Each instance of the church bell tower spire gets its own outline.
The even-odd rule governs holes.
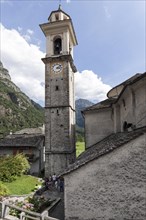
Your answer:
[[[77,43],[76,35],[74,29],[72,21],[69,15],[62,10],[60,4],[58,10],[52,11],[48,19],[48,22],[40,25],[41,28],[46,38],[46,57],[42,59],[45,65],[45,150],[45,156],[46,160],[45,165],[45,176],[51,175],[54,173],[58,174],[66,168],[70,163],[74,162],[75,158],[75,108],[74,85],[74,73],[77,71],[73,61],[73,48]]]

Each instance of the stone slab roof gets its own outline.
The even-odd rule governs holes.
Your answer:
[[[44,140],[44,135],[30,135],[26,134],[28,135],[10,135],[2,139],[0,139],[0,148],[5,147],[28,147],[26,146],[33,147],[38,147],[39,143],[43,140]]]
[[[107,93],[107,96],[109,96],[109,93],[121,86],[122,86],[119,94],[117,97],[109,97],[109,98],[98,103],[86,108],[82,111],[83,114],[89,111],[92,111],[102,109],[108,108],[112,106],[112,104],[116,103],[119,99],[122,94],[127,87],[127,86],[132,84],[145,77],[146,77],[146,72],[142,74],[138,73],[133,76],[127,80],[113,88]]]
[[[48,18],[49,21],[51,16],[53,13],[61,12],[71,19],[71,18],[67,13],[62,10],[60,6],[59,6],[58,10],[56,10],[52,11]]]
[[[103,108],[107,108],[111,107],[111,105],[117,100],[115,99],[110,98],[112,99],[107,99],[96,104],[86,108],[81,112],[83,113],[89,111],[103,109]]]
[[[97,159],[102,156],[125,144],[133,140],[143,134],[146,133],[146,126],[129,132],[121,132],[114,134],[111,135],[105,138],[101,141],[93,145],[80,155],[75,162],[76,163],[71,164],[61,175],[65,175],[75,170],[91,161],[95,159]]]
[[[46,133],[44,131],[44,127],[38,127],[36,128],[26,128],[15,132],[14,134],[31,134],[35,135],[39,134],[40,135]]]
[[[116,101],[118,101],[121,96],[127,87],[128,86],[133,84],[139,81],[140,80],[144,80],[142,79],[146,78],[146,72],[142,73],[144,74],[137,74],[132,77],[128,80],[123,83],[124,87],[118,97]],[[131,79],[133,80],[130,80]]]
[[[117,91],[118,89],[119,88],[120,88],[119,91],[120,91],[118,95],[120,95],[120,94],[124,89],[125,91],[125,89],[127,86],[132,84],[140,80],[145,77],[146,77],[146,72],[142,73],[138,73],[128,79],[120,84],[114,87],[107,93],[107,97],[109,98],[112,96],[110,95],[113,91]]]

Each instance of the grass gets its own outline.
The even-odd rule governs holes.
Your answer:
[[[24,175],[20,177],[18,177],[15,181],[8,183],[3,183],[8,189],[10,193],[10,195],[22,195],[31,193],[34,189],[36,185],[36,184],[41,185],[40,181],[36,177],[28,175]],[[76,145],[76,156],[78,157],[85,149],[85,143],[83,142],[77,142]]]
[[[85,143],[83,142],[77,142],[76,145],[76,157],[78,157],[81,153],[85,151]]]
[[[36,184],[41,185],[41,184],[38,179],[38,178],[32,176],[24,175],[20,177],[19,177],[14,181],[10,183],[2,183],[8,188],[10,192],[10,195],[22,195],[31,193],[33,191]]]

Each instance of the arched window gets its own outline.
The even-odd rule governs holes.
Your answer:
[[[60,37],[56,38],[54,40],[54,53],[55,55],[60,54],[60,53],[62,50],[62,41]]]

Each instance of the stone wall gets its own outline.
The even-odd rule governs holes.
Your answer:
[[[46,65],[45,80],[45,152],[46,157],[45,168],[45,175],[48,176],[54,173],[58,174],[66,168],[68,164],[74,161],[75,157],[75,113],[74,109],[75,105],[74,100],[74,74],[71,69],[70,64],[67,57],[64,61],[60,58],[57,60],[52,58]],[[62,70],[57,73],[53,71],[53,66],[56,62],[62,65]]]
[[[145,185],[146,183],[146,172],[145,168],[146,164],[146,134],[145,134],[115,150],[91,162],[64,176],[65,180],[65,220],[94,220],[122,220],[126,219],[131,220],[142,220],[146,219],[145,199],[146,191]]]
[[[104,108],[106,109],[101,109],[94,111],[90,111],[85,113],[85,138],[86,148],[87,148],[98,142],[104,138],[112,133],[113,133],[113,128],[114,130],[113,123],[113,116],[112,109],[110,108]]]
[[[58,174],[67,167],[68,164],[74,160],[70,159],[72,158],[72,154],[75,154],[74,148],[75,144],[75,125],[73,124],[69,124],[70,120],[69,119],[71,109],[68,107],[61,107],[59,108],[52,108],[46,109],[46,126],[45,131],[46,135],[45,136],[46,156],[46,176],[48,176],[51,174],[56,173]]]
[[[54,73],[52,69],[53,65],[58,62],[51,62],[46,66],[46,88],[45,92],[46,91],[45,95],[46,95],[45,99],[46,103],[45,102],[46,107],[55,106],[64,106],[69,105],[69,89],[70,91],[69,84],[69,79],[68,66],[68,62],[59,62],[63,66],[63,71],[60,73]]]
[[[125,90],[120,97],[118,101],[114,106],[114,113],[116,117],[116,113],[118,114],[116,118],[115,116],[115,129],[114,127],[115,132],[119,131],[123,131],[123,127],[125,120],[128,124],[132,124],[133,128],[136,128],[141,127],[146,125],[146,77],[145,77],[131,85],[128,86]]]
[[[133,85],[133,89],[135,92],[135,109],[134,107],[135,111],[134,113],[135,117],[135,123],[136,127],[141,127],[146,125],[146,77],[141,81],[140,81],[135,85]]]

